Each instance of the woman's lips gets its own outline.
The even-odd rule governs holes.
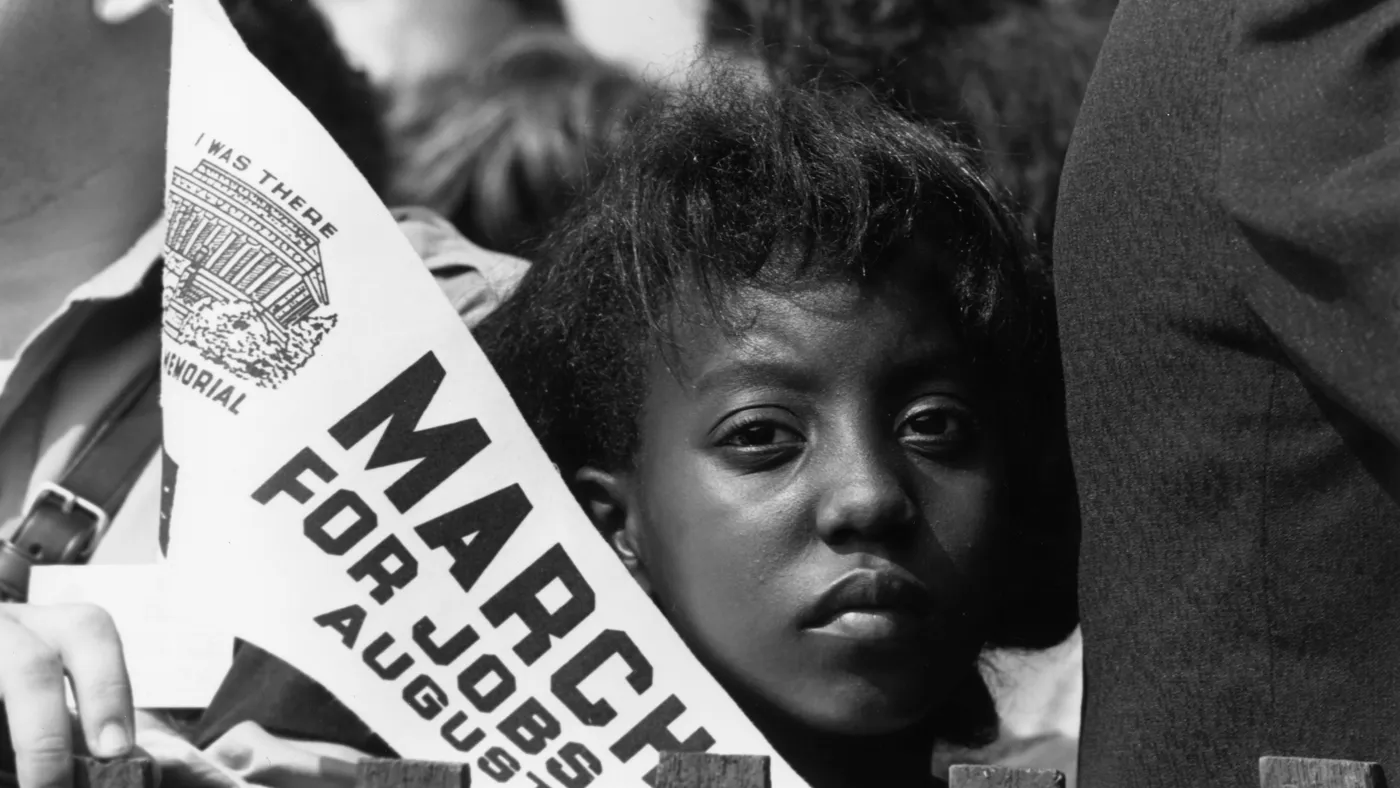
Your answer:
[[[862,609],[843,612],[820,626],[811,627],[808,631],[847,639],[874,641],[898,639],[922,630],[927,620],[904,611],[885,609]]]
[[[877,570],[864,569],[851,572],[832,583],[803,617],[803,628],[810,632],[859,641],[878,641],[904,638],[925,630],[934,606],[933,597],[925,586],[902,568],[893,567]]]

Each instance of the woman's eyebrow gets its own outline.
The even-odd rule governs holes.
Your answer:
[[[801,393],[814,391],[823,385],[821,372],[815,365],[768,358],[742,358],[726,360],[706,369],[692,380],[691,385],[696,394],[745,387],[773,387]],[[899,359],[878,372],[878,378],[870,381],[880,387],[901,388],[918,385],[932,378],[961,380],[967,373],[966,361],[952,349],[941,348],[934,351],[915,354]]]
[[[912,384],[930,377],[961,377],[967,373],[966,360],[953,348],[945,346],[920,349],[896,360],[885,373],[884,377],[891,385],[900,385]]]
[[[818,387],[818,372],[810,365],[768,358],[739,358],[728,360],[707,368],[691,381],[696,393],[704,393],[720,389],[751,386],[773,386],[796,391],[807,391]]]

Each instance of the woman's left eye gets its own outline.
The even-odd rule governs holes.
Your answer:
[[[956,450],[970,446],[975,437],[976,431],[974,416],[964,409],[950,404],[938,403],[916,410],[910,411],[901,422],[898,430],[900,439],[910,443],[918,449],[943,451]]]

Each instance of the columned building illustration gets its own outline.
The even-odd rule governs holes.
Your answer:
[[[166,251],[167,282],[175,281],[175,292],[165,308],[165,332],[177,336],[193,306],[210,297],[217,303],[241,302],[251,304],[273,335],[285,340],[289,328],[329,302],[317,236],[272,199],[214,163],[204,159],[191,171],[175,168],[168,196]]]

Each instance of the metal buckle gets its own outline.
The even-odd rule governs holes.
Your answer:
[[[65,548],[64,555],[59,558],[59,563],[65,563],[74,558],[85,560],[90,558],[111,525],[111,519],[107,512],[94,503],[53,482],[44,482],[39,488],[29,508],[30,512],[34,511],[51,499],[57,499],[57,506],[64,515],[72,514],[75,509],[89,516],[93,521],[93,530],[80,550],[72,556],[67,555],[72,548],[71,544]]]

